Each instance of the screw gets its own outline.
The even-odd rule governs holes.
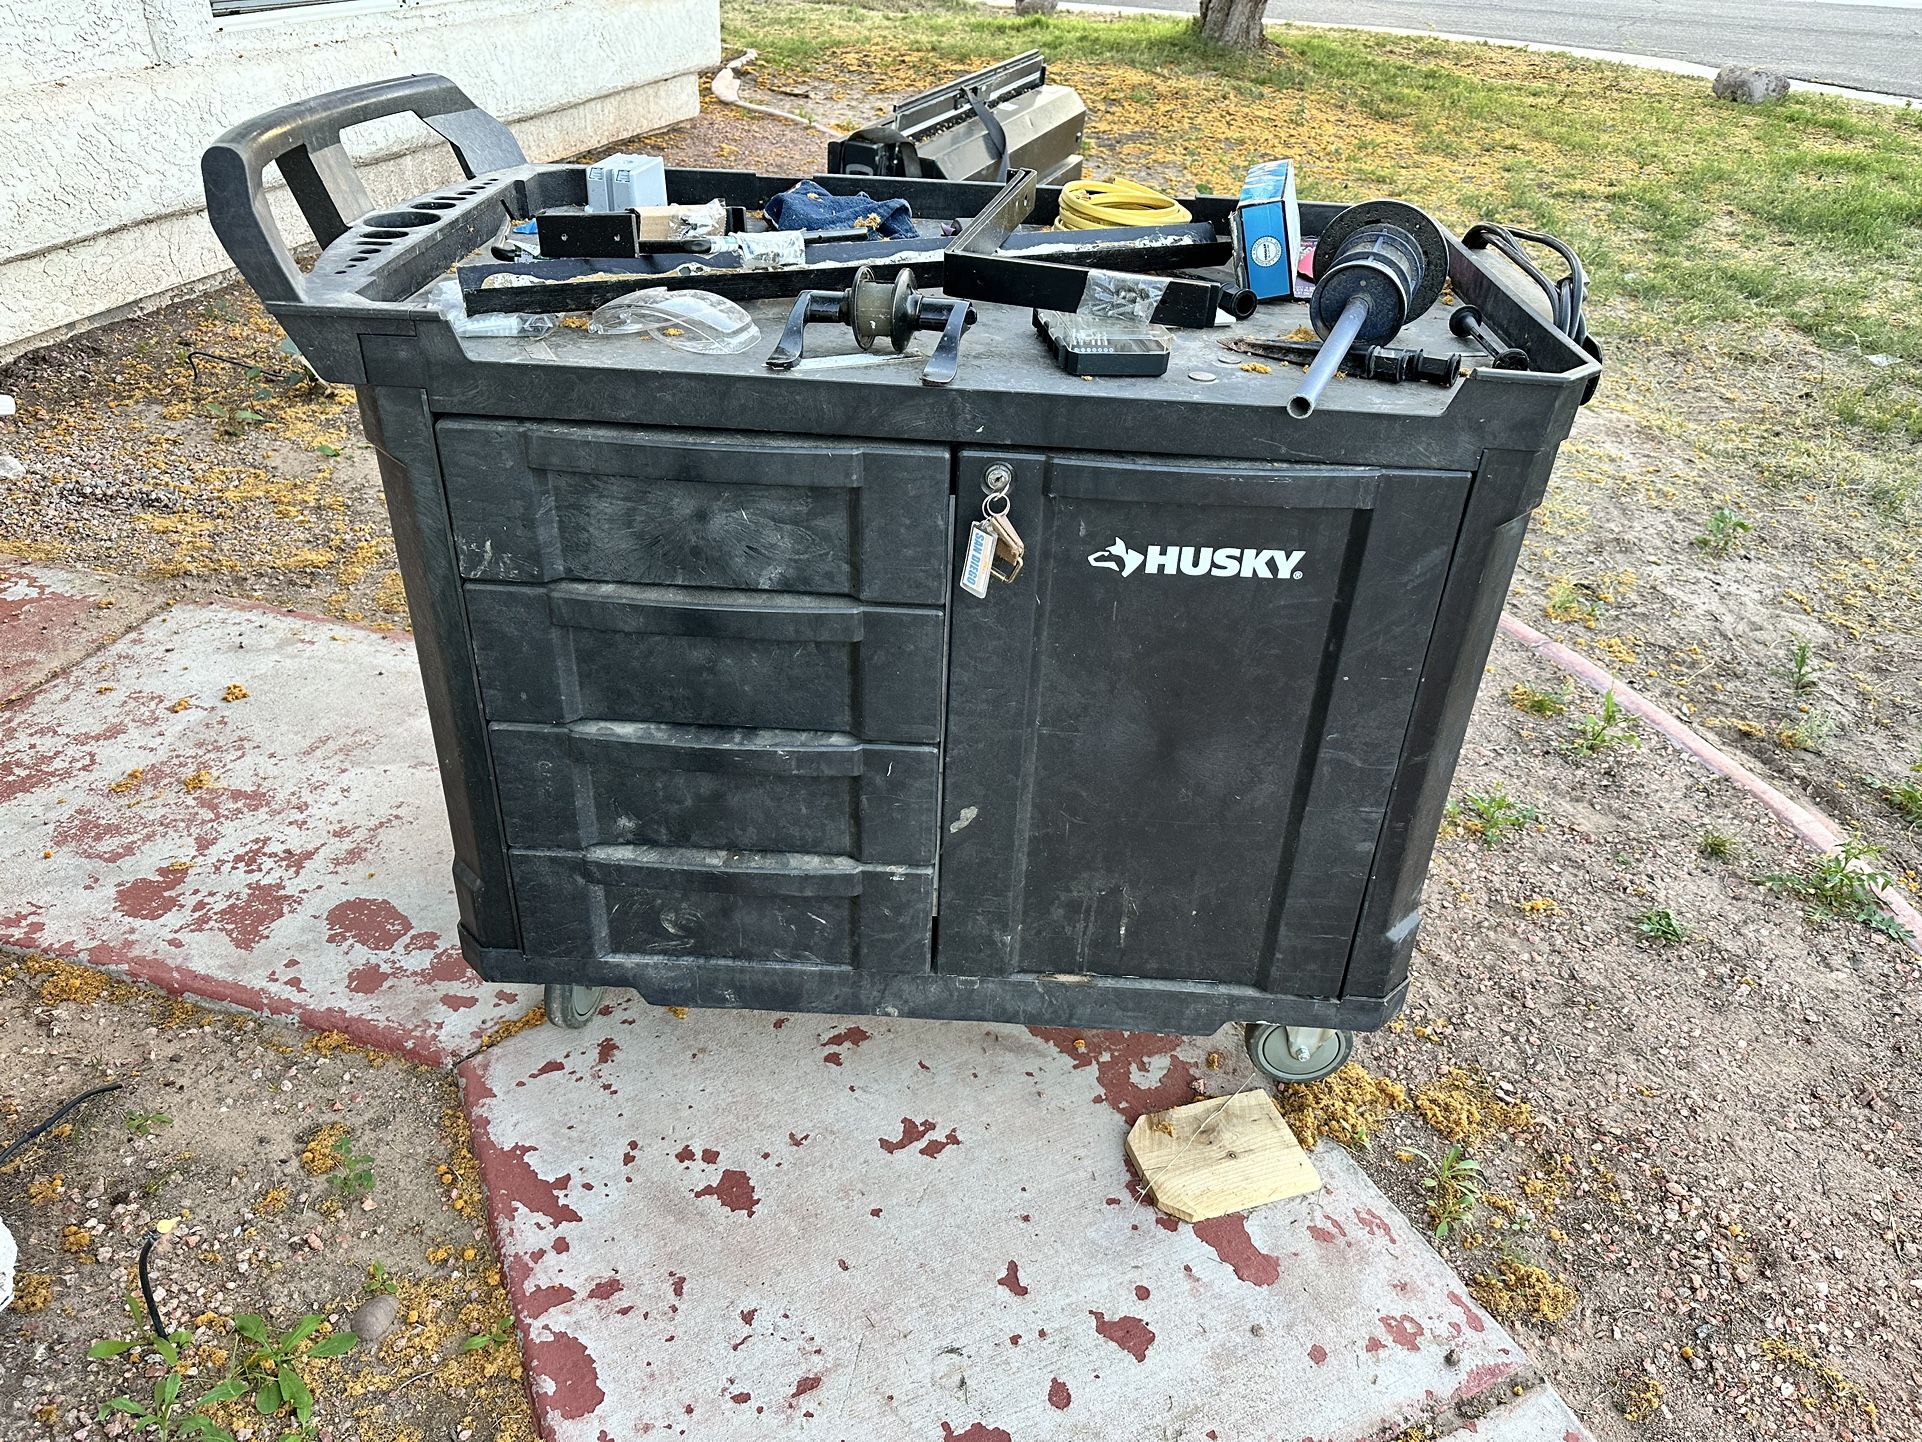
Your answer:
[[[982,483],[984,491],[988,493],[1005,492],[1011,485],[1014,475],[1012,467],[1005,463],[993,463],[985,469]]]

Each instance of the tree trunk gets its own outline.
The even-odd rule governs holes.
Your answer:
[[[1201,0],[1197,28],[1205,38],[1217,44],[1246,49],[1258,48],[1264,40],[1263,19],[1267,0]]]

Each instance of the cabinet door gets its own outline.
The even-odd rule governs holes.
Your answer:
[[[943,791],[937,970],[959,974],[1056,973],[1202,981],[1309,996],[1337,995],[1468,486],[1462,473],[1197,465],[964,451],[958,474],[963,517],[991,463],[1012,468],[1011,515],[1026,544],[1026,563],[1015,582],[952,596],[950,686]]]

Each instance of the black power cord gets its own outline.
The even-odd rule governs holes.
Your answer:
[[[122,1089],[121,1083],[105,1085],[85,1092],[67,1102],[41,1122],[17,1138],[0,1152],[0,1166],[3,1166],[26,1149],[31,1143],[53,1129],[67,1115],[94,1098]]]
[[[1463,245],[1473,248],[1490,247],[1496,249],[1541,288],[1549,301],[1553,325],[1586,349],[1587,335],[1585,313],[1587,282],[1585,271],[1573,249],[1560,239],[1546,233],[1482,222],[1471,227],[1463,236]],[[1552,280],[1523,249],[1523,241],[1554,251],[1567,268],[1568,275]]]
[[[164,1341],[170,1337],[158,1306],[149,1271],[150,1256],[160,1237],[158,1230],[149,1230],[139,1254],[137,1270],[139,1286],[154,1336]]]

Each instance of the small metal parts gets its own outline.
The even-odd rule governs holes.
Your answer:
[[[1152,377],[1167,373],[1173,346],[1167,329],[1151,323],[1072,312],[1035,310],[1032,323],[1047,344],[1059,368],[1068,374],[1085,377],[1143,376]]]
[[[976,316],[966,301],[931,296],[917,289],[905,268],[889,283],[875,280],[868,266],[856,270],[851,285],[844,291],[808,290],[798,296],[781,336],[765,363],[770,370],[791,371],[804,357],[807,325],[839,322],[849,327],[860,350],[871,351],[877,340],[885,339],[890,349],[904,354],[917,331],[939,331],[940,338],[921,375],[922,384],[946,385],[955,377],[962,334]]]
[[[1340,359],[1337,369],[1348,376],[1397,383],[1407,381],[1427,382],[1447,389],[1476,357],[1454,352],[1431,354],[1422,350],[1379,346],[1356,346]],[[1311,365],[1328,352],[1324,343],[1248,338],[1238,338],[1222,343],[1224,349],[1292,364]]]

